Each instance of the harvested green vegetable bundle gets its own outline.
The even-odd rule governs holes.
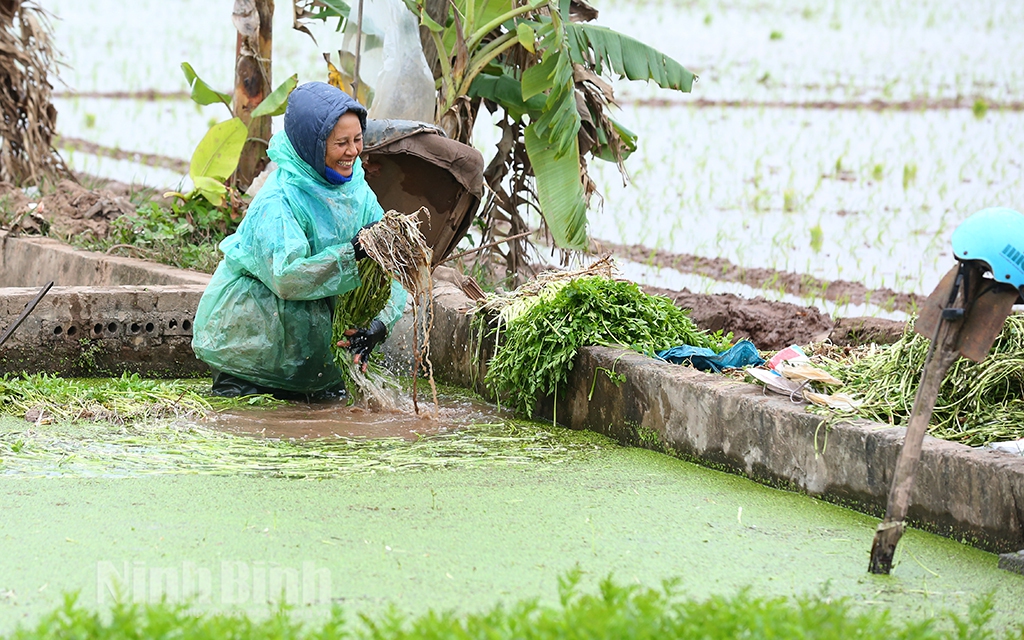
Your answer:
[[[391,289],[391,277],[376,261],[366,258],[359,261],[358,266],[361,285],[355,289],[339,297],[335,304],[332,331],[332,345],[334,345],[334,362],[341,370],[349,399],[354,399],[361,394],[374,393],[375,386],[370,384],[358,365],[354,363],[352,353],[346,348],[336,346],[339,341],[348,339],[344,332],[348,329],[366,327],[385,307],[390,297]]]
[[[986,359],[979,364],[960,358],[950,368],[942,384],[928,432],[935,437],[977,446],[991,442],[1024,439],[1024,315],[1010,315]],[[839,415],[854,416],[897,425],[908,423],[930,340],[912,331],[912,323],[908,323],[907,328],[899,341],[887,347],[876,347],[844,359],[824,359],[822,366],[844,381],[847,392],[859,396],[863,403],[858,410],[843,412]]]
[[[540,292],[540,300],[496,330],[504,336],[489,364],[486,381],[497,392],[507,394],[514,408],[525,415],[531,412],[539,394],[556,394],[559,387],[564,387],[578,350],[587,345],[622,345],[645,354],[684,344],[711,348],[717,352],[728,348],[730,335],[710,334],[697,328],[685,311],[677,307],[667,297],[647,295],[634,283],[613,280],[598,276],[586,276],[557,283],[558,291],[549,300]]]
[[[361,286],[339,297],[336,303],[333,325],[333,345],[347,337],[343,333],[349,329],[367,326],[387,304],[390,294],[391,278],[397,280],[412,297],[414,317],[414,367],[413,403],[418,414],[415,382],[421,365],[426,362],[436,407],[436,390],[429,361],[429,341],[425,337],[421,347],[417,341],[420,330],[429,337],[432,299],[431,252],[419,230],[420,209],[410,214],[388,211],[378,223],[359,232],[359,242],[368,257],[359,263]],[[364,375],[359,366],[353,363],[351,353],[345,348],[335,347],[335,362],[342,371],[350,399],[360,394],[373,397],[379,402],[383,401],[380,384]]]

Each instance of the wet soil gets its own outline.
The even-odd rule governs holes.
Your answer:
[[[703,294],[646,287],[647,292],[667,296],[680,306],[691,310],[691,316],[700,327],[713,331],[733,332],[736,339],[748,338],[762,351],[778,350],[795,343],[804,345],[829,339],[838,344],[859,344],[865,341],[892,342],[902,333],[904,323],[870,318],[845,319],[837,322],[814,307],[771,301],[760,297],[749,299],[732,294]],[[19,189],[0,184],[3,228],[15,233],[47,235],[62,239],[86,235],[106,237],[111,221],[136,209],[128,199],[129,187],[117,182],[105,183],[100,189],[92,189],[66,179],[39,198],[31,198]],[[720,258],[707,258],[652,249],[639,245],[618,245],[603,242],[597,249],[620,258],[675,269],[682,272],[703,275],[718,281],[735,282],[758,288],[772,288],[796,296],[812,295],[832,301],[856,304],[869,303],[909,312],[917,307],[920,297],[887,289],[871,290],[859,283],[841,280],[827,282],[803,274],[759,268],[745,268]]]
[[[825,281],[805,274],[762,268],[750,268],[737,265],[724,258],[709,258],[687,254],[675,253],[642,245],[624,245],[602,241],[595,249],[602,253],[609,252],[616,256],[639,263],[674,269],[683,273],[701,275],[717,281],[733,282],[756,288],[770,289],[801,297],[814,297],[845,304],[871,304],[887,310],[897,310],[910,313],[917,309],[923,299],[918,295],[898,292],[888,288],[870,289],[861,283],[844,280]]]

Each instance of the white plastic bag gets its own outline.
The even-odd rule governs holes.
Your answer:
[[[364,7],[364,16],[371,16],[377,26],[383,28],[384,34],[382,67],[377,76],[373,103],[369,110],[369,117],[379,119],[399,119],[433,123],[436,100],[434,81],[422,51],[416,18],[401,0],[369,0]]]

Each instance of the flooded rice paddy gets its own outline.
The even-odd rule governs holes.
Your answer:
[[[640,148],[625,164],[632,181],[626,189],[612,164],[591,162],[604,202],[591,216],[591,236],[598,241],[641,245],[684,255],[726,259],[741,267],[763,267],[828,280],[846,280],[904,293],[926,294],[950,264],[948,244],[952,229],[974,211],[989,206],[1024,207],[1024,172],[1018,150],[1024,146],[1024,43],[1017,32],[1024,8],[1015,2],[820,2],[745,1],[732,3],[616,0],[595,3],[602,15],[597,22],[651,43],[700,75],[691,95],[673,94],[644,83],[616,82],[621,109],[616,118],[640,136]],[[222,104],[200,108],[188,101],[178,64],[188,59],[214,87],[231,87],[234,45],[229,2],[136,3],[129,12],[109,0],[61,1],[47,5],[56,16],[58,45],[66,56],[58,127],[63,135],[129,154],[120,160],[71,149],[65,152],[72,167],[88,172],[162,187],[182,184],[183,172],[131,162],[131,151],[185,160],[210,123],[227,116]],[[319,45],[290,28],[290,16],[279,8],[275,16],[275,75],[298,73],[301,81],[323,79],[321,51],[337,49],[338,41],[329,30],[315,31]],[[623,263],[625,273],[645,283],[709,292],[736,291],[735,285],[641,264]],[[810,296],[802,300],[835,315],[875,314],[902,317],[873,307],[847,307]],[[489,157],[496,133],[483,117],[476,131],[477,146]],[[769,284],[751,291],[773,299],[788,299]],[[133,98],[148,91],[166,96],[155,100]],[[202,21],[179,19],[187,15],[204,15]]]

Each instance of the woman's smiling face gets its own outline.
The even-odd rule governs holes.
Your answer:
[[[360,120],[358,116],[351,112],[346,112],[339,118],[326,143],[325,165],[343,176],[348,177],[352,175],[355,160],[363,150],[363,138]]]

